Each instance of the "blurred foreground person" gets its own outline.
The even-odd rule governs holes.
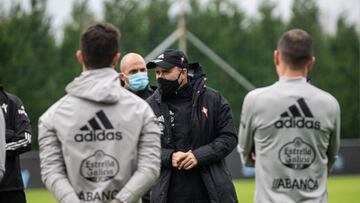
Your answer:
[[[110,24],[97,24],[87,28],[81,35],[81,48],[77,51],[76,56],[83,68],[82,74],[71,82],[66,88],[67,94],[47,110],[39,119],[39,143],[42,179],[48,190],[52,192],[57,200],[62,203],[68,203],[89,202],[94,203],[125,202],[129,203],[140,202],[141,196],[148,191],[158,177],[160,166],[160,129],[155,120],[154,113],[146,102],[121,87],[118,74],[114,69],[116,63],[120,57],[118,51],[119,30]]]
[[[2,180],[0,184],[0,202],[13,203],[25,203],[26,201],[24,189],[24,185],[21,174],[20,160],[19,158],[20,154],[31,150],[31,124],[27,114],[21,100],[15,95],[8,93],[4,89],[0,84],[0,105],[5,119],[6,131],[6,137],[5,135],[6,143],[5,147],[6,151],[6,155],[5,172]]]
[[[2,111],[0,113],[0,183],[1,183],[5,170],[5,166],[6,154],[5,143],[6,129],[5,120]]]
[[[255,203],[274,202],[296,203],[303,202],[322,203],[327,202],[327,177],[336,159],[339,148],[340,136],[340,109],[337,100],[328,93],[308,83],[306,78],[315,61],[312,39],[304,30],[294,29],[283,34],[278,43],[274,55],[274,61],[279,81],[270,86],[254,90],[247,94],[243,103],[240,126],[239,139],[239,150],[244,166],[255,167],[256,175],[256,186]]]
[[[161,172],[160,177],[153,189],[151,195],[151,201],[158,203],[187,203],[191,202],[202,203],[230,203],[237,202],[237,198],[230,174],[225,162],[225,158],[237,145],[236,131],[230,107],[226,99],[213,89],[205,86],[206,79],[201,67],[198,63],[190,64],[182,51],[167,49],[155,59],[146,64],[148,69],[155,69],[158,83],[158,88],[152,96],[147,99],[154,111],[162,127],[161,147]]]
[[[153,94],[155,88],[150,86],[149,84],[149,80],[145,61],[141,55],[134,53],[129,53],[124,56],[123,57],[120,63],[120,79],[123,87],[129,90],[135,94],[143,99],[147,99],[149,97]]]

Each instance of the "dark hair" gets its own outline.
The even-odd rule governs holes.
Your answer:
[[[292,29],[283,34],[279,40],[277,45],[277,49],[281,54],[286,63],[290,65],[291,68],[298,70],[303,68],[311,57],[313,57],[314,53],[313,45],[311,36],[305,31],[300,29]]]
[[[80,45],[85,65],[88,69],[96,69],[100,68],[109,67],[114,57],[118,51],[118,47],[120,35],[120,31],[116,27],[111,24],[105,23],[100,23],[91,26],[86,29],[81,35]]]

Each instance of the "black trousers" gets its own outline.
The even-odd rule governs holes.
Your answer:
[[[26,203],[25,193],[24,190],[19,190],[17,191],[12,191],[0,192],[0,203]]]
[[[147,192],[142,198],[142,203],[150,203],[150,192]]]

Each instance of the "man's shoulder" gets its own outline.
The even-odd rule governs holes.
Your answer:
[[[151,96],[148,97],[145,101],[150,104],[151,104],[157,101],[160,96],[159,94],[160,94],[158,89],[156,89]]]
[[[144,99],[130,91],[125,89],[125,87],[118,91],[121,91],[119,100],[115,105],[121,106],[126,108],[128,109],[132,108],[136,108],[138,110],[142,111],[147,108],[148,108],[149,104]]]
[[[39,119],[41,119],[49,116],[52,117],[53,117],[53,114],[54,116],[60,107],[61,109],[62,104],[68,99],[72,97],[73,96],[71,96],[67,94],[65,95],[54,103],[41,115]],[[76,98],[75,96],[74,98]]]
[[[333,95],[328,92],[313,85],[308,84],[310,85],[309,86],[313,89],[314,93],[314,95],[317,95],[325,99],[325,100],[334,101],[332,102],[337,102],[337,100]]]
[[[340,109],[339,104],[337,100],[333,95],[328,92],[317,87],[312,85],[310,85],[312,89],[313,93],[312,92],[313,98],[314,99],[318,101],[318,102],[322,104],[323,107],[326,107],[323,105],[329,105],[328,107],[331,109]]]
[[[10,103],[11,102],[12,102],[17,104],[22,103],[21,99],[16,95],[12,93],[10,93],[6,91],[4,91],[4,92],[8,98]]]
[[[205,86],[204,90],[204,94],[202,95],[213,97],[220,97],[222,96],[220,92],[217,90],[211,87],[207,86]]]
[[[126,88],[121,87],[121,89],[119,89],[120,94],[120,98],[122,98],[119,100],[126,98],[128,98],[137,102],[141,101],[139,100],[143,100],[143,99],[134,93],[129,90],[125,89]]]
[[[274,88],[274,84],[272,85],[271,85],[263,87],[257,88],[252,90],[246,94],[245,99],[248,100],[255,99],[261,97],[266,97],[269,93],[271,94]]]
[[[199,97],[202,97],[200,101],[202,101],[207,104],[209,108],[217,109],[220,108],[225,105],[229,105],[229,103],[227,99],[217,90],[206,86],[204,91],[202,95]]]

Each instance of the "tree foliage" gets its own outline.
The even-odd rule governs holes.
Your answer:
[[[257,87],[265,86],[273,83],[277,78],[273,62],[273,53],[278,39],[282,33],[292,28],[301,28],[309,32],[315,43],[316,64],[310,75],[314,84],[334,95],[339,101],[342,112],[342,138],[360,138],[360,125],[359,35],[354,26],[346,23],[344,16],[338,19],[336,34],[332,35],[325,33],[319,22],[319,10],[313,0],[295,0],[292,9],[292,17],[288,23],[273,15],[276,4],[264,2],[259,9],[260,15],[257,19],[247,17],[239,6],[230,0],[209,0],[204,6],[201,1],[190,0],[191,11],[187,13],[187,28],[220,56],[223,58]],[[15,3],[9,12],[0,12],[0,67],[1,71],[0,80],[7,90],[19,96],[23,101],[33,124],[34,134],[36,139],[37,119],[51,104],[65,94],[64,87],[81,72],[81,67],[76,60],[75,53],[79,46],[79,38],[83,29],[97,21],[93,13],[89,10],[87,0],[75,1],[70,21],[64,26],[64,35],[62,41],[56,44],[56,39],[51,29],[51,19],[46,14],[46,2],[32,0],[31,10],[24,10],[20,5]],[[121,30],[121,40],[120,51],[123,55],[129,52],[136,52],[145,56],[175,30],[177,25],[177,16],[170,13],[172,4],[171,0],[133,0],[129,1],[108,0],[104,2],[104,22],[111,22]],[[188,55],[191,62],[201,62],[208,78],[208,85],[220,91],[229,101],[233,109],[234,115],[238,123],[243,98],[247,92],[238,84],[222,71],[201,52],[189,43],[188,48]],[[176,43],[172,48],[177,48]]]

